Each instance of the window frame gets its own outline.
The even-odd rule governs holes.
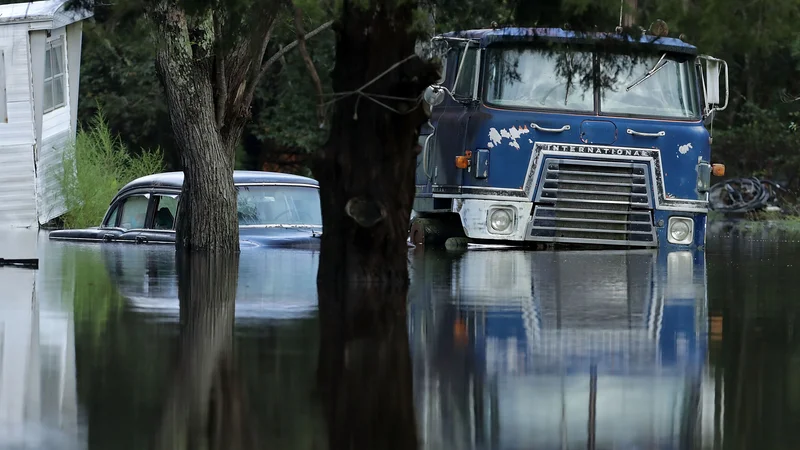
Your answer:
[[[8,109],[7,86],[5,62],[5,53],[4,49],[0,49],[0,124],[8,123]]]
[[[43,114],[49,113],[66,106],[68,101],[68,96],[66,79],[67,73],[67,58],[65,41],[63,35],[48,40],[45,44],[45,65],[49,60],[51,71],[50,78],[44,74],[42,89],[43,95],[42,102]],[[62,57],[60,71],[59,73],[54,73],[53,70],[55,66],[53,56],[55,50],[59,51]],[[56,90],[55,86],[57,82],[61,84],[62,90],[62,99],[61,103],[56,103]],[[44,100],[48,97],[44,95],[48,85],[50,81],[50,92],[52,103],[49,107]]]

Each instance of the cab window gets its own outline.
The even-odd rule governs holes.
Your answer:
[[[454,95],[463,98],[473,98],[475,85],[474,87],[476,74],[478,53],[479,49],[471,46],[463,57],[463,65],[457,75],[455,86],[453,91]],[[460,64],[461,66],[461,59],[459,56],[456,67],[457,71]],[[463,47],[460,51],[460,57],[463,53]]]

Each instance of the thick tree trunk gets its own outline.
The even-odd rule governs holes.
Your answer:
[[[407,0],[367,1],[343,0],[341,19],[334,25],[337,37],[335,69],[332,74],[333,89],[341,94],[355,91],[373,81],[364,91],[369,95],[379,95],[371,99],[353,95],[342,97],[334,104],[329,139],[314,163],[314,175],[319,179],[324,232],[322,238],[319,280],[347,279],[353,281],[407,283],[407,232],[414,193],[415,147],[420,127],[427,117],[418,99],[426,87],[438,78],[437,67],[413,57],[417,36],[410,31],[416,2]],[[409,98],[401,102],[395,98]]]
[[[232,449],[247,448],[244,444],[253,444],[244,420],[247,416],[243,402],[245,396],[236,380],[237,376],[232,358],[233,345],[234,308],[238,277],[238,254],[221,254],[195,252],[178,255],[180,318],[180,328],[178,362],[165,404],[160,428],[154,446],[159,449]]]
[[[176,242],[177,249],[235,251],[239,250],[238,225],[236,210],[236,195],[233,183],[234,147],[236,142],[225,139],[217,123],[214,77],[214,35],[210,25],[194,24],[181,8],[169,1],[162,1],[153,15],[162,39],[157,48],[156,69],[165,91],[171,122],[185,177],[177,219]],[[210,16],[206,22],[214,20]]]
[[[413,396],[413,383],[405,307],[407,289],[382,286],[360,286],[339,284],[320,291],[320,324],[319,383],[327,426],[328,446],[330,450],[370,449],[407,450],[418,448],[418,441]]]

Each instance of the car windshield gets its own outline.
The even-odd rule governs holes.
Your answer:
[[[498,107],[591,112],[598,110],[603,114],[680,118],[699,118],[698,96],[693,66],[690,60],[682,61],[669,54],[658,64],[664,53],[630,54],[617,54],[601,53],[599,57],[591,52],[554,46],[550,48],[514,47],[489,49],[486,79],[486,103]],[[597,79],[601,80],[599,108],[595,103],[594,93]],[[642,80],[645,74],[654,67],[660,67],[649,78]],[[594,70],[597,66],[600,71],[598,75]]]
[[[277,185],[248,185],[246,186],[237,186],[238,197],[237,202],[239,225],[268,226],[303,225],[322,226],[319,190],[313,187]]]

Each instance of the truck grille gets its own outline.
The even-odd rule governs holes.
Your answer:
[[[640,163],[612,162],[546,158],[542,178],[536,189],[534,214],[530,234],[530,240],[571,243],[589,243],[634,246],[653,246],[656,242],[652,215],[653,201],[648,165]]]

